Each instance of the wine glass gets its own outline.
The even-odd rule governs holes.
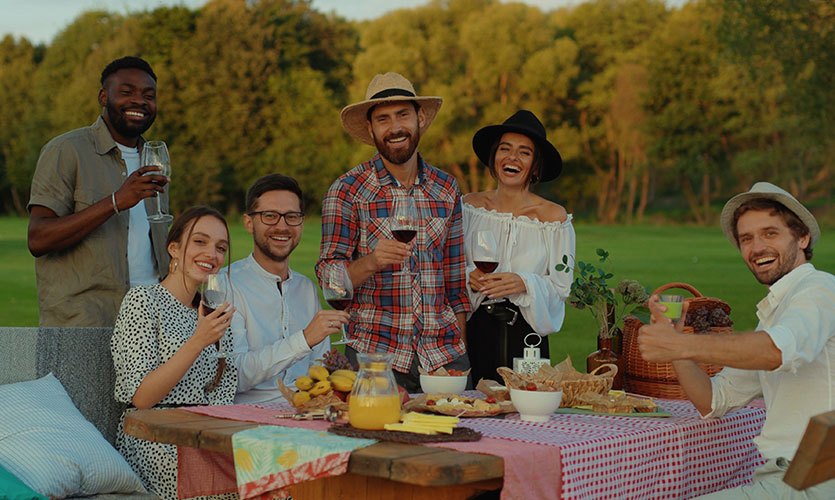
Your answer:
[[[480,230],[473,232],[471,245],[472,243],[471,251],[474,264],[482,272],[488,274],[496,270],[499,264],[497,253],[498,244],[493,230]],[[481,304],[491,304],[500,302],[504,299],[485,299]]]
[[[209,274],[206,281],[199,286],[199,290],[201,298],[201,304],[203,309],[204,315],[210,314],[225,303],[232,303],[232,294],[228,285],[216,274]],[[216,343],[217,352],[213,355],[218,358],[224,358],[237,356],[237,352],[221,350],[220,341]]]
[[[390,224],[390,228],[395,239],[404,243],[408,243],[413,240],[417,233],[418,225],[418,215],[413,196],[405,196],[403,197],[398,197],[394,199],[392,214],[389,218]],[[408,264],[404,262],[400,272],[395,273],[401,275],[409,275],[412,273],[407,269]]]
[[[351,304],[353,297],[353,286],[346,266],[339,264],[325,266],[321,285],[324,297],[327,303],[333,308],[339,310],[344,310]],[[341,338],[337,341],[331,342],[331,344],[349,344],[357,339],[347,339],[344,326],[341,326]]]
[[[156,166],[162,169],[159,171],[150,171],[144,175],[162,175],[167,177],[171,177],[171,170],[169,154],[165,141],[149,141],[144,143],[141,154],[140,161],[140,166]],[[159,194],[156,195],[156,203],[157,209],[155,214],[151,214],[147,217],[149,221],[170,223],[173,219],[172,215],[163,213]]]

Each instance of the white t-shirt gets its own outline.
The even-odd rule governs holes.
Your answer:
[[[158,273],[154,266],[150,235],[150,225],[147,219],[144,199],[129,209],[128,258],[130,281],[131,287],[139,285],[152,285],[159,282]],[[117,145],[126,164],[128,176],[139,169],[140,156],[136,148],[129,148],[117,143]]]

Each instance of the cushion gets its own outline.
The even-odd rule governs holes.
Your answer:
[[[43,378],[0,386],[0,465],[6,469],[38,493],[54,498],[112,493],[145,492],[139,479],[121,455],[106,441],[98,430],[80,414],[59,381],[50,373]]]
[[[37,493],[21,481],[15,476],[2,467],[0,467],[0,497],[4,500],[48,500],[44,496]]]

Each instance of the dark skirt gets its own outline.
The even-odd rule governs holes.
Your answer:
[[[475,385],[482,378],[503,382],[495,370],[499,367],[504,366],[513,369],[513,357],[523,357],[523,350],[526,346],[524,342],[525,336],[535,331],[524,319],[518,307],[508,301],[494,304],[482,305],[473,313],[467,323],[467,339],[472,381]],[[541,358],[550,358],[548,340],[546,336],[539,346]],[[513,320],[514,312],[516,317],[514,324],[509,326],[508,322]]]

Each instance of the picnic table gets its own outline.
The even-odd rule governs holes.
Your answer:
[[[553,414],[546,423],[524,422],[515,413],[502,418],[463,418],[461,424],[483,433],[481,441],[413,445],[382,442],[351,452],[347,474],[297,484],[289,489],[294,499],[319,498],[385,498],[442,499],[467,498],[481,491],[502,488],[502,499],[657,498],[689,498],[749,482],[754,469],[764,462],[751,440],[760,432],[766,414],[761,399],[721,419],[703,420],[688,401],[656,400],[671,416],[664,418],[623,417],[580,414]],[[210,471],[214,474],[234,484],[231,435],[259,424],[304,426],[321,430],[330,425],[324,422],[297,422],[275,418],[277,406],[233,405],[136,411],[125,416],[125,432],[138,438],[180,445],[180,478]]]

